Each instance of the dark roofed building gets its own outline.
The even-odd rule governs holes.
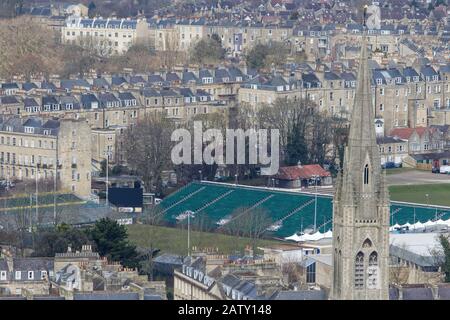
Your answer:
[[[327,299],[325,291],[321,290],[300,290],[296,291],[283,291],[277,292],[273,298],[271,299],[276,300],[325,300]]]
[[[411,287],[409,288],[402,288],[402,300],[434,300],[433,294],[431,288],[419,288]]]
[[[140,300],[138,292],[113,292],[115,293],[107,292],[91,292],[89,293],[74,293],[73,298],[73,300]]]

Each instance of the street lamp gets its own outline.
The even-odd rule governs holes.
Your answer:
[[[235,174],[235,185],[239,184],[238,183],[238,174]]]
[[[108,149],[106,152],[106,170],[105,168],[106,174],[106,200],[105,202],[108,207],[109,203],[109,159],[111,155],[111,151]]]
[[[202,170],[199,170],[199,173],[200,181],[202,181]]]

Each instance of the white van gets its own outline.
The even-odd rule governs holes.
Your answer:
[[[449,174],[450,172],[450,166],[448,165],[444,166],[441,166],[440,169],[440,173],[443,174]]]

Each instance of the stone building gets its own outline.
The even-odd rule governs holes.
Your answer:
[[[122,54],[128,51],[131,46],[138,43],[146,43],[150,38],[150,32],[147,21],[144,19],[133,20],[129,19],[106,19],[98,18],[90,19],[77,16],[69,16],[66,20],[61,32],[62,36],[62,42],[70,44],[86,45],[90,46],[97,50],[101,55]]]
[[[49,179],[56,180],[58,190],[66,190],[84,198],[89,197],[91,192],[91,129],[85,120],[65,119],[45,119],[38,117],[30,117],[20,118],[16,116],[2,116],[0,120],[0,142],[1,146],[0,161],[0,177],[9,180]]]
[[[382,137],[377,137],[377,143],[379,146],[380,151],[381,165],[386,167],[392,164],[397,167],[403,163],[403,159],[408,156],[408,141],[401,139],[397,137],[384,136]]]
[[[49,294],[48,279],[54,275],[54,264],[52,258],[21,258],[17,257],[7,248],[1,248],[0,257],[0,296],[7,295],[22,295],[22,290],[26,290],[34,294],[43,295]]]
[[[286,288],[282,285],[283,279],[280,266],[274,262],[261,259],[255,259],[251,257],[244,257],[243,259],[231,260],[229,256],[220,255],[212,253],[205,254],[196,254],[193,256],[187,257],[183,263],[181,270],[174,270],[174,300],[243,300],[268,299],[277,294],[280,290]]]
[[[370,85],[370,70],[368,66],[367,45],[365,37],[363,37],[357,87],[350,128],[348,145],[345,152],[345,161],[343,171],[337,178],[336,188],[333,204],[333,277],[331,295],[332,299],[359,300],[385,300],[389,298],[388,294],[389,272],[388,268],[389,252],[389,196],[385,181],[385,177],[381,175],[379,147],[376,142],[372,96]]]

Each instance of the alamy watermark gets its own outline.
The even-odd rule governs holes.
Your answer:
[[[208,129],[203,133],[203,125],[201,121],[194,121],[194,136],[193,140],[190,132],[185,129],[175,129],[171,136],[171,141],[178,142],[172,149],[171,154],[171,160],[175,165],[186,164],[200,164],[204,163],[210,165],[215,163],[219,165],[247,164],[256,165],[261,165],[261,175],[273,175],[277,173],[279,168],[279,129],[270,129],[270,149],[269,146],[269,130],[265,129],[249,129],[245,131],[242,129],[226,129],[225,136],[225,144],[223,134],[220,129]],[[246,156],[248,153],[248,162],[246,162]],[[203,148],[204,143],[208,144]],[[236,147],[236,158],[235,155],[235,145]],[[224,154],[224,145],[225,147],[225,157]],[[248,138],[248,144],[245,143]],[[248,150],[245,149],[247,144]]]

